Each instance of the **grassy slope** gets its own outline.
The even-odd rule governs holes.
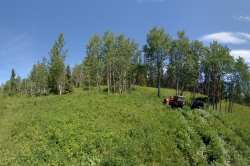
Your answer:
[[[157,89],[151,88],[136,87],[131,95],[125,94],[120,95],[116,94],[110,94],[112,95],[91,93],[77,89],[75,93],[70,95],[41,97],[35,98],[8,98],[4,99],[0,98],[0,161],[0,165],[25,165],[29,164],[36,165],[139,165],[204,165],[209,164],[250,165],[250,135],[248,131],[250,124],[249,118],[250,112],[247,107],[236,105],[234,113],[230,114],[208,110],[204,111],[198,110],[193,111],[189,110],[171,110],[161,103],[163,99],[156,99]],[[162,96],[169,96],[174,94],[173,90],[162,89]],[[185,97],[189,98],[189,93],[185,93]]]

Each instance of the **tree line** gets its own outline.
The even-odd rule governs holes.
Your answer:
[[[157,96],[161,97],[160,88],[172,88],[176,89],[176,95],[182,95],[184,91],[191,91],[193,101],[196,93],[200,93],[208,96],[207,102],[212,104],[212,108],[217,110],[221,109],[221,101],[225,99],[228,113],[232,111],[233,103],[245,104],[249,105],[250,101],[250,74],[249,67],[242,57],[234,58],[230,53],[230,49],[226,46],[221,44],[216,41],[211,42],[209,46],[204,46],[202,42],[197,40],[192,41],[186,36],[185,31],[177,31],[177,38],[172,38],[164,29],[160,29],[153,27],[146,36],[146,44],[139,50],[139,43],[126,37],[123,33],[116,35],[110,31],[105,31],[103,36],[96,34],[90,37],[89,41],[86,46],[86,55],[81,63],[76,65],[72,68],[64,63],[68,50],[64,48],[66,42],[64,41],[63,34],[59,35],[58,39],[49,53],[50,59],[43,58],[43,60],[34,65],[27,78],[16,77],[14,69],[12,69],[10,80],[0,86],[1,91],[11,96],[19,94],[38,95],[45,95],[50,93],[59,94],[69,93],[73,92],[73,87],[83,87],[91,91],[95,90],[100,94],[100,86],[106,86],[107,93],[130,93],[131,89],[131,85],[136,85],[154,87],[158,89]]]

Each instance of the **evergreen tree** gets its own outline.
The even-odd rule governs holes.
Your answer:
[[[50,57],[49,66],[49,87],[51,92],[53,93],[62,94],[62,90],[64,86],[65,82],[65,68],[64,61],[66,57],[68,50],[63,50],[64,45],[66,44],[64,41],[63,34],[60,34],[57,41],[55,41],[55,43],[53,47],[49,53]]]
[[[11,73],[10,84],[10,88],[9,95],[12,96],[16,95],[17,93],[17,84],[15,76],[16,76],[14,68],[12,68]]]
[[[65,82],[64,93],[69,93],[73,92],[72,79],[71,73],[71,69],[69,65],[67,65],[66,69]]]

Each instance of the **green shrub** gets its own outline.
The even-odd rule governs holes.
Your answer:
[[[76,89],[73,94],[61,95],[40,95],[40,97],[32,97],[28,98],[24,96],[1,98],[0,113],[0,149],[1,161],[0,165],[210,165],[249,165],[249,133],[247,129],[250,125],[246,117],[249,117],[249,112],[235,110],[233,114],[222,113],[209,110],[171,109],[166,109],[166,105],[162,105],[162,99],[157,98],[157,89],[153,88],[140,87],[134,86],[131,94],[109,94],[102,92],[99,94],[95,92],[84,91],[80,88]],[[162,89],[162,94],[169,96],[173,95],[176,91],[167,89]],[[189,93],[184,94],[188,99]],[[240,107],[243,111],[246,107]]]

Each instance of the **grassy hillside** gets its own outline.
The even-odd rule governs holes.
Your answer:
[[[0,97],[0,165],[209,165],[217,164],[228,165],[250,165],[250,135],[249,131],[250,121],[249,119],[250,115],[249,107],[236,105],[233,114],[216,111],[206,110],[192,110],[168,109],[162,104],[163,98],[157,99],[157,89],[153,88],[139,87],[135,87],[131,94],[98,94],[80,89],[76,89],[74,94],[58,96],[33,97],[29,98],[25,97],[8,98]],[[174,94],[173,90],[161,89],[162,96],[169,96]],[[189,99],[189,92],[185,94]]]

